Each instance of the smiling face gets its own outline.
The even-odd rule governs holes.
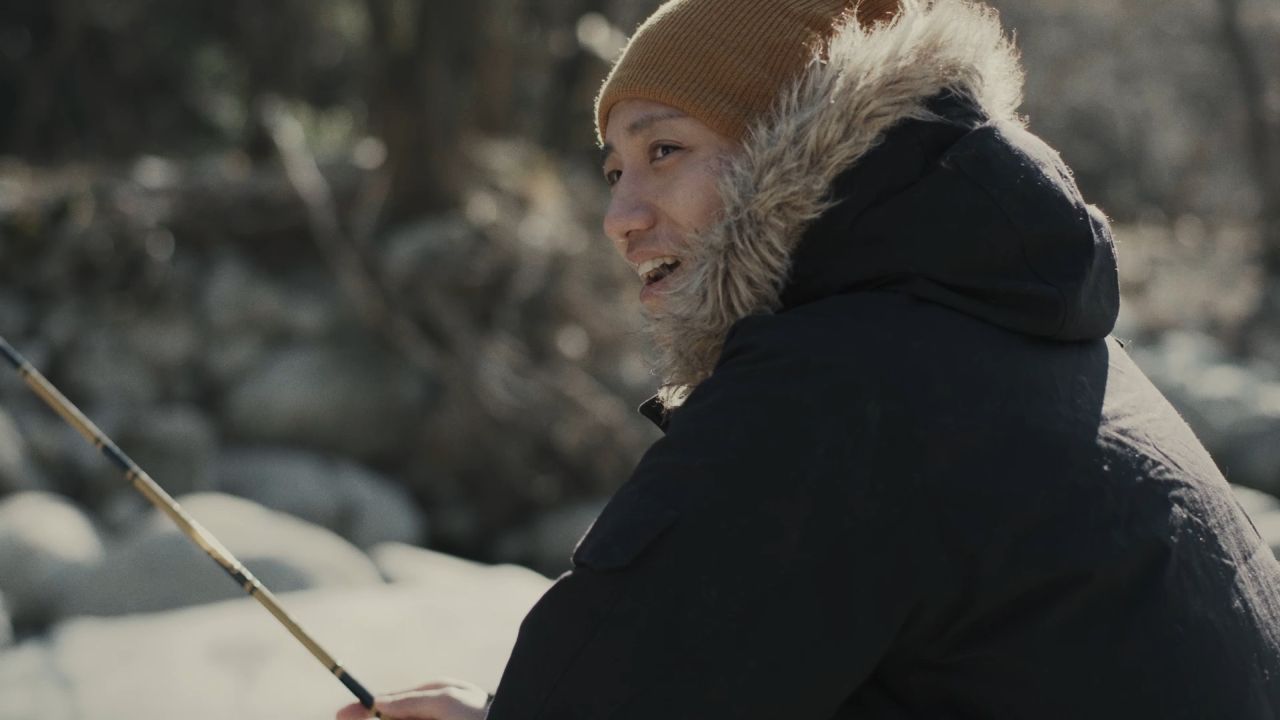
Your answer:
[[[649,100],[631,99],[618,102],[609,112],[603,152],[603,171],[612,193],[604,221],[604,231],[643,283],[639,298],[648,309],[660,303],[667,278],[680,271],[690,239],[719,219],[723,204],[718,187],[718,173],[723,164],[741,145],[671,106]]]

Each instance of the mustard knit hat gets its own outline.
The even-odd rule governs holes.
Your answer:
[[[769,110],[783,88],[803,70],[819,43],[827,41],[835,26],[855,5],[854,0],[669,0],[638,28],[603,84],[596,103],[598,141],[603,142],[609,112],[617,102],[627,99],[647,99],[673,106],[729,137],[742,140],[752,122]],[[853,12],[864,27],[891,16],[898,10],[898,0],[862,0]]]

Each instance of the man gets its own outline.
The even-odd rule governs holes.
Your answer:
[[[674,0],[641,26],[601,91],[598,118],[611,194],[605,232],[640,276],[666,383],[683,389],[647,406],[665,431],[577,547],[573,564],[529,613],[487,716],[492,720],[706,718],[816,720],[835,718],[1275,718],[1280,707],[1280,569],[1198,441],[1109,335],[1119,306],[1114,251],[1106,219],[1083,201],[1058,155],[1026,131],[1016,114],[1022,74],[992,11],[959,0],[863,2],[850,17],[842,0]],[[400,718],[477,718],[485,716],[484,691],[448,682],[384,700],[383,711]]]

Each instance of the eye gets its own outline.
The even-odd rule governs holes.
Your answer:
[[[605,180],[609,186],[613,186],[620,180],[622,173],[620,170],[613,170],[605,172],[604,176]]]
[[[673,153],[682,149],[680,146],[667,143],[657,143],[650,150],[650,160],[653,161],[659,160]]]

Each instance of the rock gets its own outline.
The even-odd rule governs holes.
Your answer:
[[[518,562],[531,567],[548,576],[556,576],[570,568],[570,557],[577,542],[588,529],[603,509],[608,500],[601,499],[576,504],[547,512],[524,527],[511,532],[500,539],[496,547],[497,557],[509,562]]]
[[[396,228],[385,240],[386,249],[382,256],[381,269],[382,275],[394,289],[401,292],[408,291],[426,275],[440,277],[447,268],[461,268],[475,247],[474,227],[458,214],[447,214],[427,218]]]
[[[382,583],[376,567],[364,554],[330,531],[243,499],[217,493],[202,493],[179,498],[179,503],[204,526],[274,593],[326,587],[346,587]],[[169,609],[241,596],[244,591],[178,531],[171,519],[154,510],[145,524],[108,550],[105,561],[60,599],[61,613],[106,616]]]
[[[47,368],[50,352],[50,344],[42,339],[13,336],[6,338],[15,349],[38,369]],[[18,398],[32,398],[30,389],[18,373],[5,362],[0,368],[0,396],[7,408]]]
[[[172,371],[191,365],[203,351],[203,338],[191,316],[169,311],[140,317],[132,321],[126,329],[130,344],[152,367],[164,371]]]
[[[31,317],[31,308],[25,297],[19,292],[5,288],[0,288],[0,326],[3,330],[0,334],[11,340],[16,340],[27,332]]]
[[[102,565],[104,553],[103,543],[91,520],[69,500],[50,493],[25,491],[0,500],[0,590],[8,601],[14,623],[39,626],[53,618],[54,601],[72,594],[86,576]]]
[[[518,565],[508,564],[490,566],[435,551],[401,543],[390,542],[377,545],[370,550],[370,555],[387,582],[427,585],[444,590],[460,576],[465,577],[485,567],[485,572],[495,577],[509,576],[513,584],[529,584],[535,586],[545,582],[546,578],[534,571]]]
[[[159,378],[164,390],[164,398],[197,402],[207,395],[202,390],[203,379],[200,375],[200,360],[206,355],[204,327],[190,314],[183,314],[183,309],[161,306],[163,309],[132,319],[123,330],[130,345]]]
[[[1232,491],[1243,508],[1250,517],[1257,517],[1267,513],[1280,511],[1280,499],[1268,493],[1251,488],[1232,484]]]
[[[122,424],[113,439],[127,453],[171,495],[176,495],[213,489],[213,464],[216,458],[218,445],[216,430],[200,410],[190,405],[154,406],[130,422]]]
[[[204,368],[217,389],[224,392],[235,385],[240,379],[261,361],[267,349],[266,343],[261,336],[250,334],[231,335],[211,346],[204,358]]]
[[[44,720],[80,720],[83,716],[76,710],[73,691],[55,664],[51,643],[44,640],[32,640],[0,653],[0,720],[28,720],[35,717]]]
[[[334,489],[338,494],[345,510],[338,531],[359,547],[366,548],[385,542],[420,543],[427,538],[427,518],[406,488],[349,461],[335,464]]]
[[[31,460],[28,444],[14,419],[4,409],[0,407],[0,495],[16,491],[45,490],[49,488],[43,476]]]
[[[61,374],[65,379],[63,390],[78,407],[95,411],[91,415],[95,420],[105,412],[136,412],[154,403],[160,395],[160,388],[154,373],[143,358],[126,342],[113,331],[104,327],[91,327],[78,334],[72,348],[61,359],[64,363]]]
[[[1133,347],[1130,354],[1185,418],[1213,455],[1215,460],[1231,482],[1280,493],[1280,445],[1272,439],[1280,437],[1280,385],[1246,366],[1231,362],[1215,340],[1204,334],[1189,332],[1168,332],[1154,345]]]
[[[1261,537],[1269,546],[1275,555],[1280,559],[1280,512],[1267,512],[1255,516],[1251,514],[1251,518]]]
[[[14,631],[13,622],[8,608],[8,604],[1,592],[0,595],[0,652],[14,643]]]
[[[342,507],[333,487],[331,462],[318,455],[307,451],[268,447],[237,447],[225,450],[220,454],[215,465],[215,480],[218,491],[245,498],[271,509],[288,514],[336,532]]]
[[[335,324],[337,309],[332,299],[301,289],[287,287],[264,276],[235,255],[227,254],[216,260],[203,294],[204,312],[220,337],[250,334],[278,339],[318,338],[327,333]]]
[[[239,448],[222,453],[217,465],[217,483],[220,490],[253,500],[267,507],[296,516],[334,531],[363,549],[384,542],[418,543],[426,536],[426,518],[407,490],[375,472],[350,462],[332,460],[307,452],[282,448]]]
[[[249,372],[231,392],[224,407],[225,422],[235,437],[256,442],[302,445],[367,459],[401,451],[408,439],[406,431],[422,411],[426,384],[420,376],[385,358],[369,352],[346,351],[320,347],[298,346],[271,354]]]
[[[42,402],[23,407],[17,415],[18,423],[27,439],[33,464],[47,471],[57,487],[67,494],[79,497],[97,496],[101,489],[125,483],[118,472],[113,469],[99,451]],[[95,423],[105,419],[96,416]]]
[[[99,720],[226,720],[297,720],[332,717],[337,708],[352,701],[351,695],[253,600],[244,598],[199,607],[120,618],[81,618],[63,623],[44,641],[25,643],[0,655],[0,720],[62,720],[90,716]],[[411,687],[431,678],[460,677],[492,690],[496,686],[515,639],[520,621],[550,583],[537,575],[461,562],[452,564],[441,561],[435,573],[436,583],[316,590],[282,596],[279,602],[360,682],[375,693]],[[72,708],[92,709],[91,715],[70,714]]]

